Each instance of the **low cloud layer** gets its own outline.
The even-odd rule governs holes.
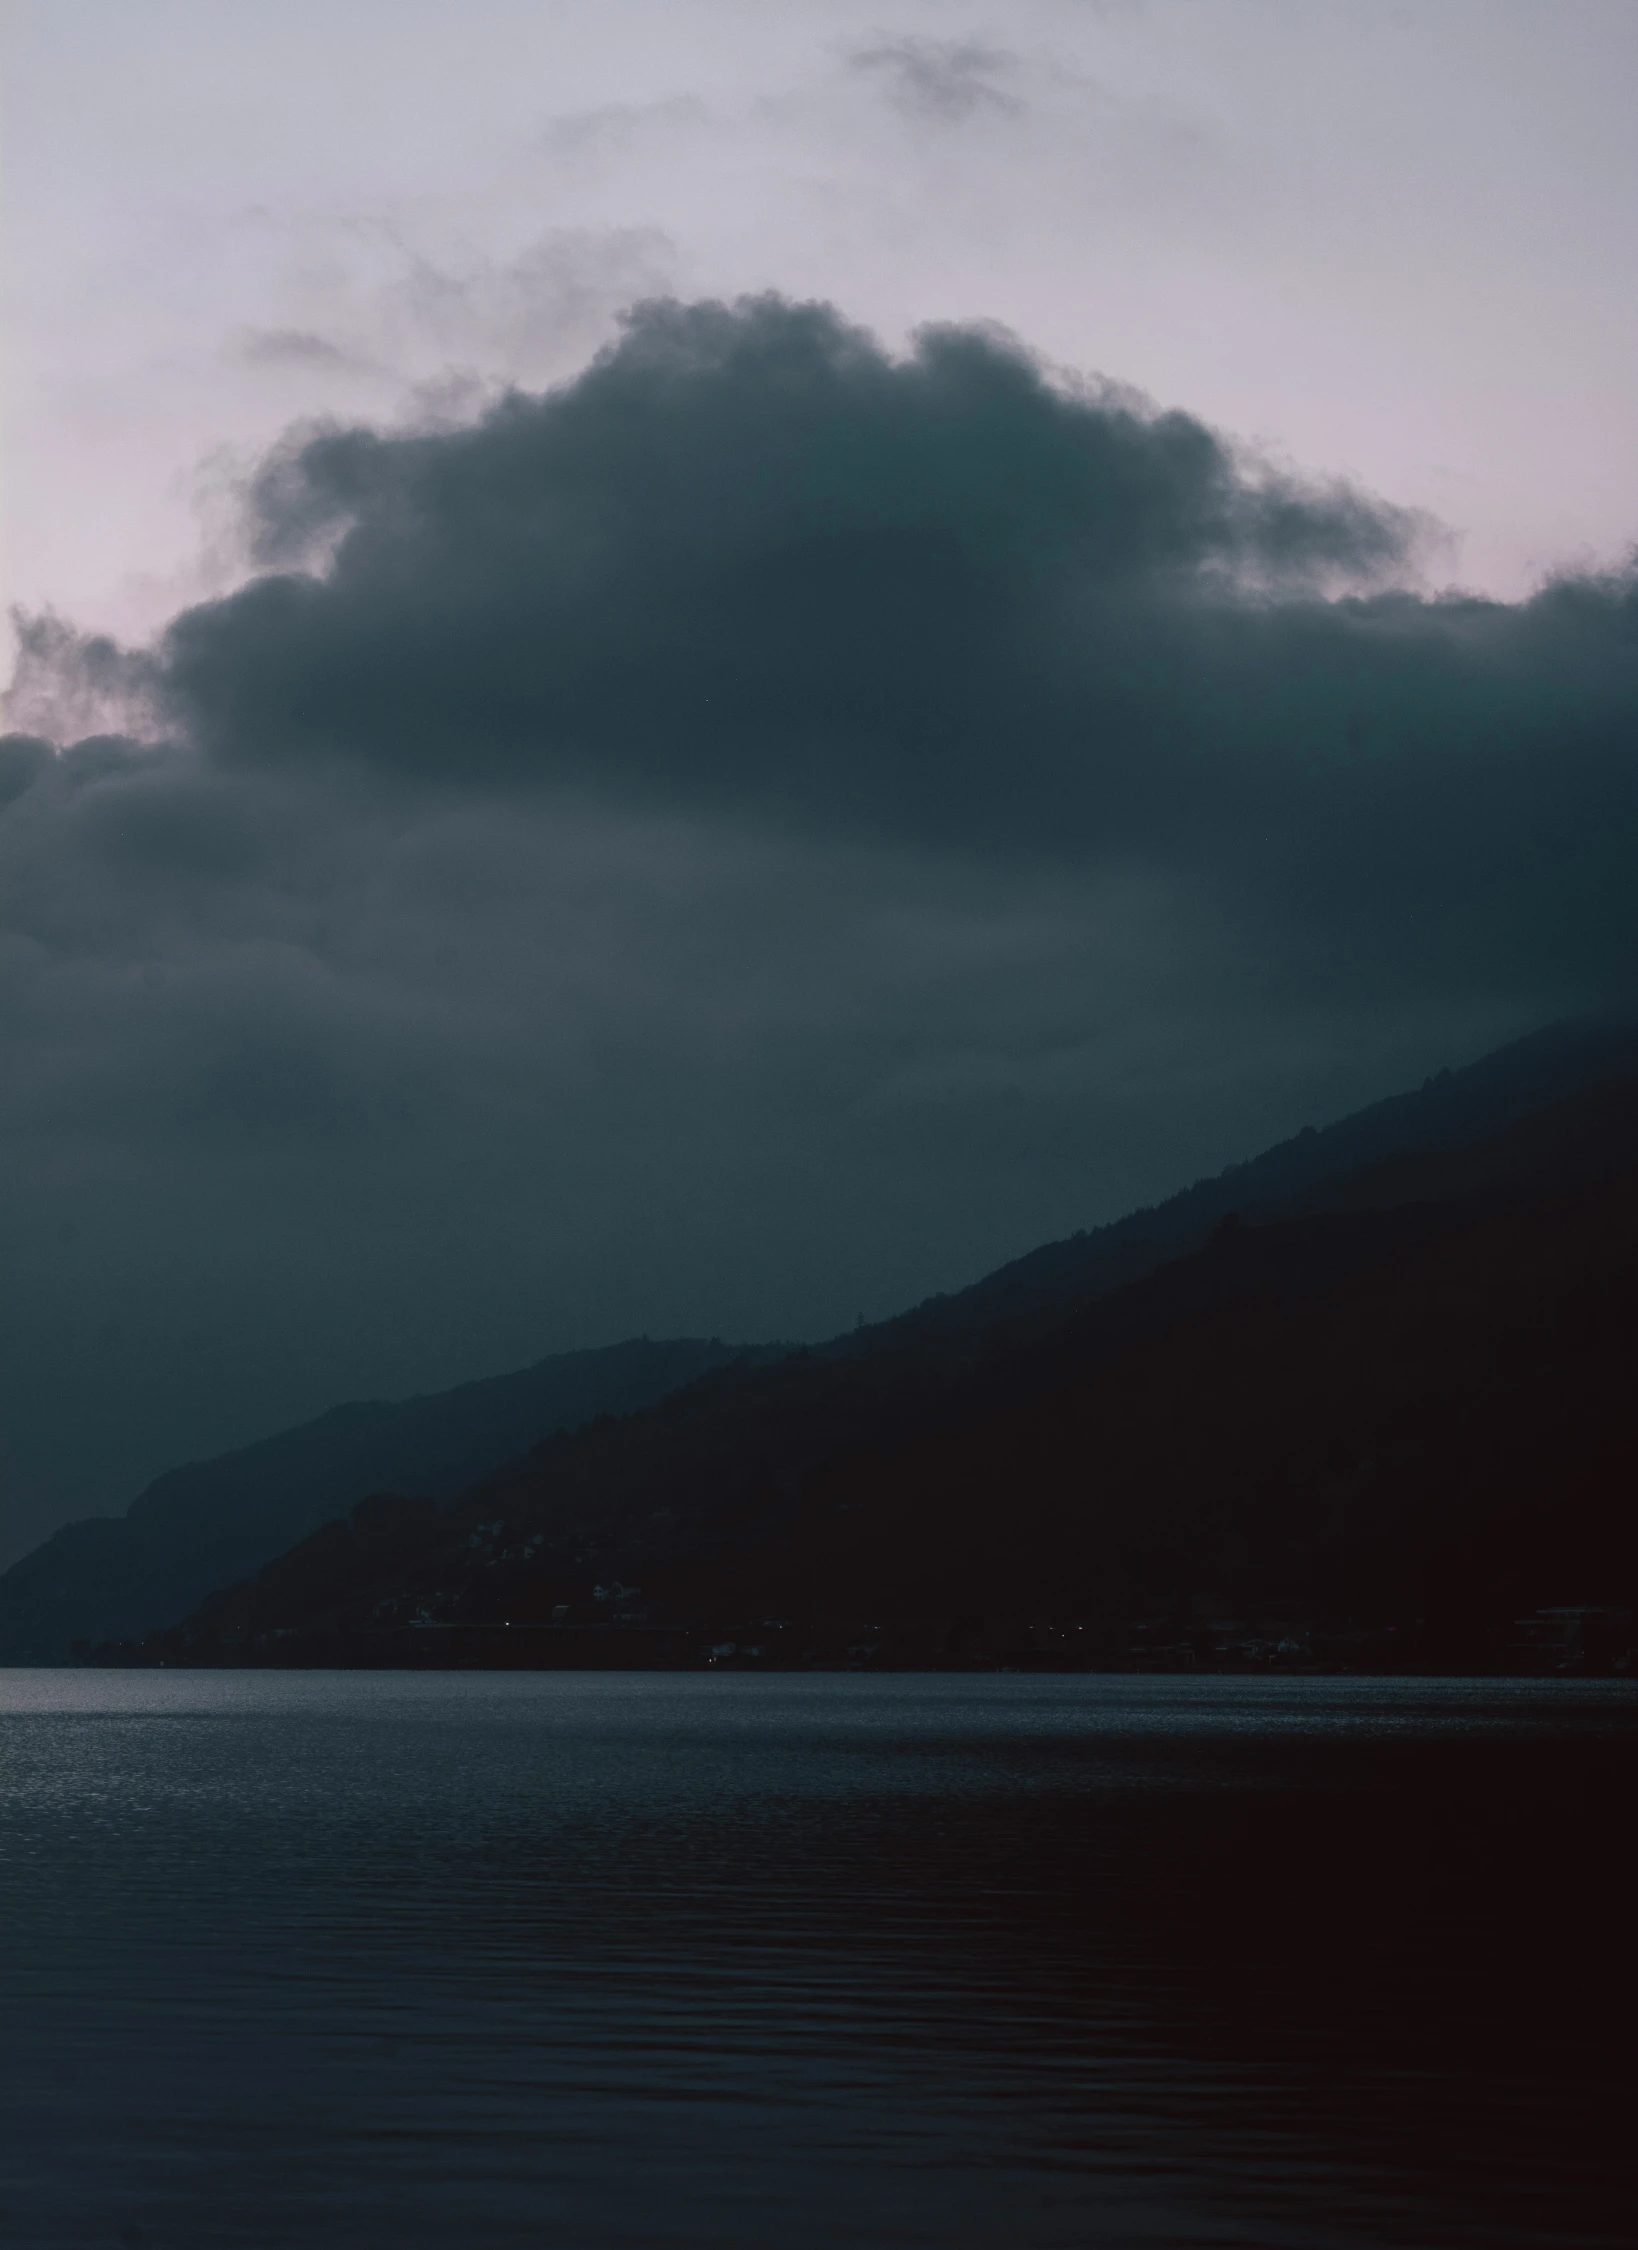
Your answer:
[[[259,576],[132,653],[34,625],[15,719],[76,743],[13,736],[0,759],[10,1065],[3,1104],[10,1357],[27,1404],[12,1438],[17,1541],[64,1514],[120,1504],[152,1470],[357,1392],[436,1385],[628,1330],[813,1333],[942,1287],[1546,1016],[1629,998],[1638,927],[1638,585],[1629,577],[1558,583],[1520,606],[1415,593],[1418,525],[1356,492],[1273,472],[1191,418],[1048,374],[1004,336],[941,329],[896,361],[823,307],[650,305],[576,382],[422,434],[309,429],[266,462],[253,492]]]

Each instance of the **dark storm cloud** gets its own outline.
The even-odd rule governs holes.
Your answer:
[[[1137,763],[1176,749],[1175,725],[1142,684],[1157,633],[1184,630],[1199,662],[1198,608],[1231,585],[1304,586],[1397,564],[1409,527],[1352,495],[1243,474],[1220,439],[1182,414],[1152,416],[1114,395],[1066,396],[1007,340],[972,331],[934,331],[900,364],[823,309],[767,301],[738,308],[652,306],[578,383],[543,399],[511,398],[472,429],[405,439],[352,429],[320,434],[268,466],[258,490],[261,550],[269,561],[345,530],[325,575],[275,575],[174,623],[162,652],[170,691],[189,728],[221,757],[364,756],[398,772],[533,776],[901,820],[913,831],[993,807],[1000,767],[1022,760],[1040,786],[1123,793]]]
[[[1417,526],[1355,493],[1270,472],[1188,417],[1048,378],[1016,344],[982,331],[935,331],[897,361],[823,309],[774,303],[648,308],[575,383],[436,432],[310,431],[268,461],[254,495],[263,574],[133,654],[50,621],[25,626],[15,736],[0,747],[0,995],[10,1059],[0,1090],[0,1254],[10,1283],[3,1351],[26,1409],[6,1432],[31,1521],[121,1501],[151,1472],[357,1393],[429,1387],[626,1331],[816,1332],[957,1282],[1039,1239],[1100,1218],[1547,1015],[1626,995],[1638,937],[1638,593],[1630,577],[1560,583],[1520,606],[1407,593]]]
[[[470,429],[414,437],[330,430],[270,462],[257,491],[260,542],[269,559],[340,538],[324,573],[277,572],[174,623],[159,656],[172,711],[220,766],[364,763],[386,776],[470,787],[556,784],[615,801],[869,837],[898,846],[1173,869],[1224,894],[1255,919],[1286,914],[1293,946],[1315,945],[1336,974],[1499,953],[1596,979],[1632,935],[1619,867],[1633,840],[1631,729],[1638,702],[1638,600],[1631,579],[1558,585],[1525,606],[1354,591],[1410,566],[1416,525],[1344,487],[1315,487],[1246,462],[1199,422],[1104,391],[1057,386],[1012,342],[980,331],[933,331],[901,362],[825,310],[768,300],[738,307],[653,305],[577,383],[544,398],[512,397]]]

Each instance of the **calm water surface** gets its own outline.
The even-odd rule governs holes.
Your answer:
[[[574,2250],[1131,2245],[1615,2246],[1638,2240],[1638,1986],[1633,1938],[1638,1695],[1625,1684],[926,1677],[121,1673],[0,1672],[0,2194],[6,2250],[529,2245]]]

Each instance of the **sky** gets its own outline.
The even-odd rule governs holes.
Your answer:
[[[153,1474],[361,1395],[406,1395],[634,1332],[811,1337],[892,1311],[1554,1017],[1631,998],[1638,704],[1636,13],[1628,6],[1238,0],[968,5],[477,4],[16,0],[3,13],[4,575],[12,684],[0,770],[5,1492],[0,1561],[70,1517],[119,1509]]]

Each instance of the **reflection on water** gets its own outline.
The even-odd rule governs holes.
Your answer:
[[[16,2249],[558,2245],[564,2250],[939,2245],[1626,2245],[1632,2238],[1638,2022],[1631,1897],[1638,1696],[1625,1684],[914,1677],[3,1673],[0,1902],[4,2239]]]

